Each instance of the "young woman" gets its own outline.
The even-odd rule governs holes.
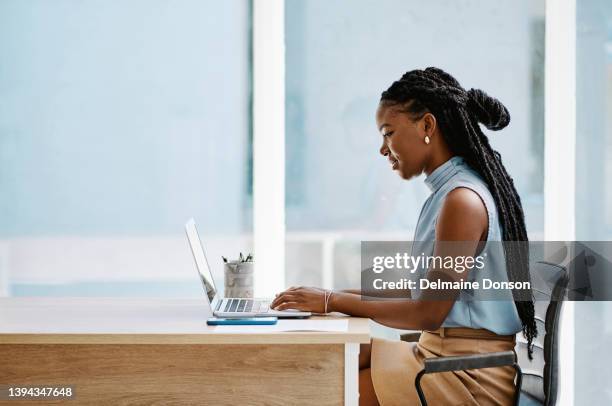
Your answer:
[[[477,281],[486,276],[498,281],[530,281],[527,254],[519,249],[499,249],[500,245],[488,241],[528,241],[520,198],[498,152],[493,150],[479,123],[491,130],[501,130],[511,121],[508,111],[498,100],[477,89],[466,90],[449,74],[437,68],[409,71],[382,93],[376,116],[377,127],[382,137],[381,155],[388,159],[393,170],[407,180],[424,173],[431,194],[424,205],[417,224],[414,241],[432,241],[431,250],[425,255],[488,256],[485,271],[468,270]],[[362,300],[360,290],[330,292],[317,288],[293,287],[277,295],[272,306],[278,309],[292,308],[316,312],[333,311],[371,319],[388,326],[401,329],[422,330],[418,343],[374,339],[360,349],[360,404],[404,405],[419,404],[413,380],[422,367],[424,358],[472,353],[484,353],[514,349],[516,332],[522,331],[530,347],[537,333],[534,317],[534,307],[530,291],[527,300],[518,300],[511,290],[505,300],[456,300],[460,292],[455,292],[445,300],[425,300],[425,295],[411,297],[408,291],[402,300]],[[514,394],[514,371],[511,366],[425,375],[421,382],[425,394],[432,405],[511,405]],[[461,241],[461,248],[445,253],[445,241]],[[434,270],[430,269],[427,274],[428,279]]]

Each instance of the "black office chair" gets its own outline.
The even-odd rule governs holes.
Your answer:
[[[417,375],[414,383],[422,406],[428,405],[420,385],[421,378],[428,373],[433,373],[506,366],[513,366],[517,371],[515,406],[551,406],[555,404],[558,386],[558,366],[559,320],[568,282],[567,272],[563,266],[545,262],[536,262],[532,279],[532,288],[535,300],[535,316],[539,334],[534,341],[533,360],[529,360],[527,354],[527,345],[520,332],[517,336],[516,357],[513,351],[506,351],[493,353],[429,358],[424,361],[424,367]],[[411,333],[400,336],[403,341],[418,341],[420,333]]]

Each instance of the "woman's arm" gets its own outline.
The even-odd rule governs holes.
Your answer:
[[[345,290],[341,290],[338,292],[345,293],[356,295],[361,295],[361,290],[359,289],[343,289]]]
[[[339,290],[338,292],[362,296],[362,295],[373,298],[382,298],[380,297],[389,298],[405,298],[403,299],[411,298],[411,293],[409,289],[403,290],[399,289],[378,291],[366,291],[364,292],[360,289],[347,289],[343,290]]]
[[[422,329],[433,330],[441,325],[450,311],[460,290],[423,290],[420,299],[390,299],[364,298],[358,293],[340,291],[332,294],[328,301],[327,312],[336,311],[359,317],[366,317],[390,327],[402,329]],[[438,217],[436,229],[436,241],[434,256],[444,257],[475,256],[481,244],[481,240],[486,239],[488,227],[488,216],[483,202],[475,192],[466,188],[458,188],[448,194]],[[321,313],[325,311],[325,290],[311,288],[293,288],[278,295],[271,305],[279,310],[292,308]],[[427,276],[428,280],[465,280],[469,271],[459,272],[443,270],[433,268],[428,271]]]
[[[427,311],[425,302],[417,300],[407,299],[396,299],[384,301],[369,299],[362,299],[361,296],[343,292],[334,292],[331,296],[328,303],[328,312],[339,312],[358,317],[362,317],[369,318],[379,323],[389,327],[401,329],[435,329],[435,319],[426,317],[432,313]]]

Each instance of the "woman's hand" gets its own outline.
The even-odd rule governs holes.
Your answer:
[[[277,310],[294,309],[302,311],[307,311],[315,313],[325,313],[325,290],[313,287],[292,287],[276,295],[276,297],[271,304],[271,308]]]

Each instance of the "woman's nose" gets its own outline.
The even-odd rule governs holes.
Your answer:
[[[384,141],[379,151],[381,155],[386,156],[389,154],[389,150],[385,142],[384,144]]]

